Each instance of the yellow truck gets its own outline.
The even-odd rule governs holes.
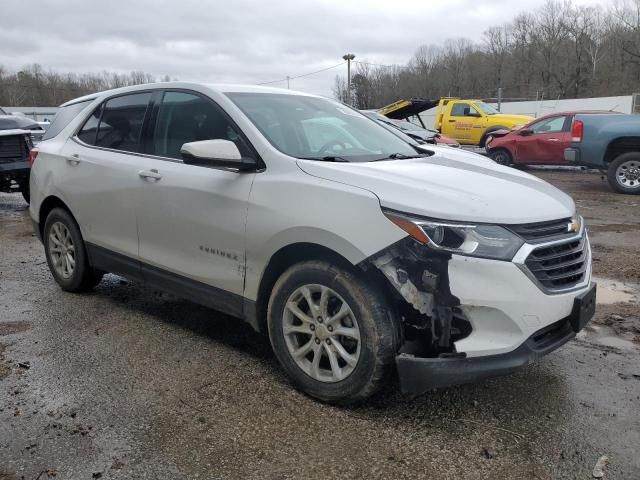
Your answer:
[[[435,120],[435,129],[445,136],[450,137],[465,145],[478,145],[484,148],[487,135],[496,130],[517,128],[531,121],[533,117],[521,115],[504,114],[480,100],[467,100],[448,97],[439,99]]]

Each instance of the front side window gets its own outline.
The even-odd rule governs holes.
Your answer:
[[[130,152],[140,152],[140,137],[148,103],[152,94],[148,92],[120,96],[110,99],[104,104],[95,139],[95,146]]]
[[[217,139],[229,140],[235,143],[243,157],[252,157],[250,150],[236,128],[226,116],[208,100],[194,94],[183,92],[169,91],[164,94],[159,110],[155,128],[151,153],[158,156],[181,159],[180,151],[183,144],[197,141]]]
[[[358,162],[386,159],[391,155],[397,154],[415,157],[418,153],[408,143],[357,111],[330,99],[298,95],[282,94],[233,92],[226,94],[242,111],[274,147],[291,157],[319,160],[336,157],[343,161]]]
[[[79,102],[60,108],[42,138],[42,140],[46,140],[55,137],[86,107],[95,99],[91,99],[85,101]]]
[[[451,111],[451,116],[457,116],[459,117],[470,116],[471,110],[472,112],[470,105],[466,103],[455,103],[452,108]]]
[[[564,127],[566,116],[558,116],[539,121],[531,126],[530,129],[535,133],[558,133],[562,132]]]

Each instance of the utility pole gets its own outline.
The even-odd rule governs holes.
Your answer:
[[[287,84],[287,89],[290,89],[290,76],[286,76]]]
[[[353,104],[352,100],[351,89],[351,71],[350,64],[351,66],[351,61],[355,59],[355,55],[351,53],[347,53],[342,57],[347,63],[347,74],[348,78],[347,83],[348,90],[347,88],[348,98],[348,104],[351,105]]]
[[[501,111],[502,97],[502,87],[498,87],[497,107],[497,111]]]

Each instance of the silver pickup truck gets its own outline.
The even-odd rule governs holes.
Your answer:
[[[572,145],[564,151],[565,160],[573,163],[599,169],[606,172],[609,184],[617,192],[628,194],[640,194],[640,115],[614,114],[596,114],[582,115],[578,113],[574,118],[572,126]]]

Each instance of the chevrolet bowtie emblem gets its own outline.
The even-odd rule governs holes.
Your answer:
[[[577,220],[575,220],[573,221],[567,225],[567,231],[569,232],[573,232],[578,233],[580,229],[580,222]]]

